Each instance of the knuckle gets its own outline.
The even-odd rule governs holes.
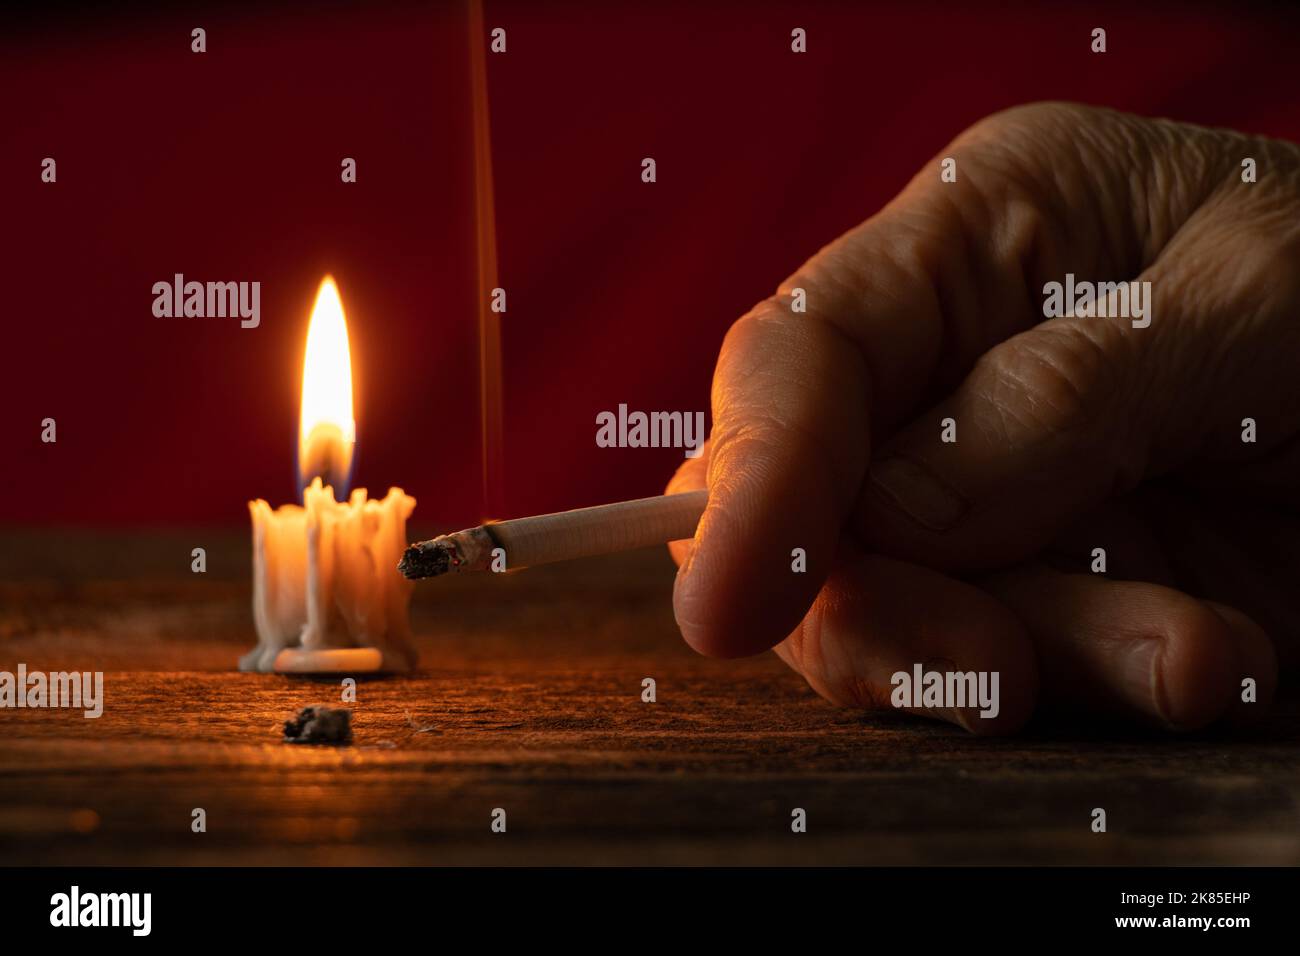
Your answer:
[[[1001,139],[1008,135],[1040,136],[1046,131],[1058,128],[1064,130],[1081,125],[1099,111],[1085,105],[1059,101],[1037,101],[1029,103],[1016,105],[988,115],[977,121],[962,134],[960,139]]]
[[[806,333],[801,330],[800,324],[787,321],[789,312],[780,305],[778,298],[774,297],[761,302],[734,322],[725,335],[718,359],[715,382],[730,375],[740,382],[771,367],[789,350],[804,351],[799,341]]]
[[[1104,419],[1113,402],[1119,377],[1111,349],[1076,326],[1063,325],[1052,328],[1040,327],[1007,341],[979,359],[972,374],[977,395],[986,400],[983,407],[996,410],[996,421],[987,424],[999,429],[1013,448],[1044,436],[1083,435]]]
[[[1234,286],[1244,294],[1264,292],[1267,302],[1283,304],[1293,315],[1295,304],[1300,298],[1300,229],[1289,223],[1276,229],[1261,230],[1232,244],[1239,252],[1234,262]],[[1293,207],[1290,211],[1292,215],[1300,214],[1300,209]]]

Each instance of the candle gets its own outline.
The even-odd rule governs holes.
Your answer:
[[[405,525],[416,503],[398,487],[379,500],[368,499],[365,489],[355,489],[345,501],[335,500],[335,488],[346,495],[355,437],[349,344],[341,300],[333,280],[327,276],[322,282],[311,317],[305,353],[298,453],[300,485],[305,485],[303,505],[289,504],[273,510],[265,500],[249,502],[253,534],[253,613],[259,644],[240,659],[241,670],[305,673],[371,670],[402,671],[414,666],[416,659],[409,627],[408,607],[412,585],[396,570],[406,543]]]

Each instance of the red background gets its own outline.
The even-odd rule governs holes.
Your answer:
[[[331,270],[340,284],[352,336],[359,439],[355,483],[379,492],[398,483],[419,499],[423,520],[466,525],[481,515],[467,39],[463,5],[289,5],[175,9],[159,3],[102,14],[61,8],[11,20],[0,39],[0,196],[3,202],[0,523],[152,524],[245,521],[247,498],[292,499],[300,364],[308,312],[321,275]],[[1300,139],[1294,63],[1300,40],[1296,17],[1274,7],[1060,3],[963,10],[937,4],[488,3],[486,24],[508,29],[508,54],[488,57],[502,285],[506,288],[506,513],[521,515],[658,492],[681,459],[680,451],[597,449],[594,416],[623,402],[642,410],[706,410],[712,365],[726,326],[822,244],[875,211],[965,126],[997,108],[1056,97]],[[189,279],[262,281],[262,327],[243,331],[236,319],[155,319],[151,286],[178,271]],[[341,157],[358,159],[358,184],[340,183]],[[1109,53],[1089,53],[1092,27],[1107,28]],[[808,30],[808,54],[789,52],[792,27]],[[208,53],[190,53],[191,27],[207,29]],[[58,160],[58,184],[39,182],[43,157]],[[57,419],[58,444],[40,443],[40,421]],[[658,160],[658,183],[640,182],[642,157]]]

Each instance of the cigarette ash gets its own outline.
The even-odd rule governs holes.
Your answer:
[[[329,744],[345,744],[351,742],[350,710],[342,708],[332,708],[322,705],[315,705],[302,708],[297,715],[284,723],[284,740],[292,743]]]
[[[455,546],[440,539],[413,544],[405,550],[397,568],[407,579],[418,579],[439,576],[447,573],[461,562]]]

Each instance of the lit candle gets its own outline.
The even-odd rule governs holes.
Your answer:
[[[241,670],[294,672],[408,670],[417,662],[409,627],[408,607],[412,585],[397,572],[397,563],[406,545],[405,524],[416,502],[397,487],[380,500],[369,500],[364,489],[355,489],[346,501],[335,501],[335,488],[346,494],[355,438],[350,359],[346,322],[337,287],[328,275],[322,282],[311,316],[305,353],[298,456],[300,485],[304,487],[304,505],[291,504],[272,510],[265,500],[250,501],[254,558],[253,613],[259,644],[240,659]]]

